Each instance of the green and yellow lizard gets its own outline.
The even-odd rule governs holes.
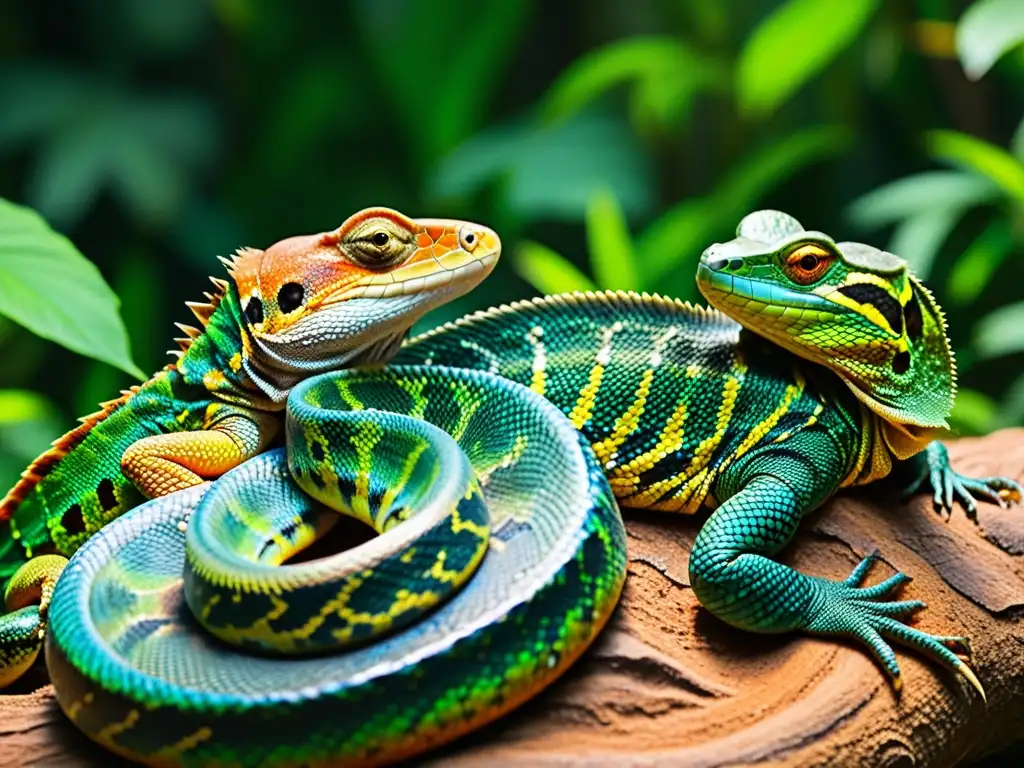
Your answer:
[[[218,304],[198,308],[206,322],[176,366],[76,430],[32,466],[0,510],[14,525],[0,542],[1,564],[25,563],[8,588],[8,610],[44,598],[0,620],[0,658],[14,678],[46,625],[47,661],[63,710],[90,737],[120,754],[155,765],[379,764],[421,752],[493,719],[540,690],[571,664],[610,616],[625,576],[624,534],[616,505],[687,512],[713,506],[689,557],[691,584],[704,607],[735,626],[758,632],[803,631],[862,640],[900,687],[899,670],[890,640],[916,649],[983,689],[965,662],[966,638],[928,635],[897,620],[923,607],[919,600],[884,601],[907,578],[901,574],[864,588],[869,557],[842,583],[803,574],[769,559],[789,541],[801,518],[841,488],[872,482],[903,466],[912,478],[908,492],[930,482],[937,505],[949,510],[956,495],[971,512],[974,493],[1002,505],[1021,499],[1021,486],[1006,478],[969,479],[952,472],[942,444],[930,442],[953,403],[955,373],[941,311],[895,255],[805,230],[789,215],[765,210],[744,218],[733,241],[708,248],[700,262],[697,284],[718,312],[651,296],[617,293],[557,295],[474,314],[396,347],[412,318],[486,274],[500,247],[493,232],[473,225],[415,223],[389,211],[357,215],[335,233],[282,243],[235,259]],[[317,561],[281,565],[332,525],[330,507],[364,521],[381,534],[367,544]],[[442,292],[430,255],[472,276]],[[286,400],[288,449],[265,450]],[[159,496],[107,525],[144,495]],[[62,558],[79,549],[53,587]],[[336,369],[391,358],[392,365]]]

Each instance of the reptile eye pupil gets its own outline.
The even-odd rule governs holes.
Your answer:
[[[263,322],[264,318],[263,306],[261,300],[256,297],[252,297],[247,304],[244,311],[244,315],[251,325],[255,325]]]
[[[388,234],[384,232],[376,232],[372,237],[372,241],[374,245],[380,248],[385,247],[388,243],[390,238]]]
[[[471,244],[475,242],[475,237],[472,233],[465,235],[465,239],[468,244]]]
[[[301,306],[304,295],[304,290],[301,284],[294,282],[290,282],[283,285],[279,291],[277,301],[280,311],[286,314],[296,310]]]
[[[809,254],[804,256],[800,260],[799,265],[802,270],[810,272],[814,270],[818,265],[819,259],[815,256]]]

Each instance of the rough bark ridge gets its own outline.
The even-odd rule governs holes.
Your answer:
[[[687,554],[701,519],[626,512],[629,535],[629,575],[623,599],[610,625],[589,653],[559,683],[509,717],[433,756],[434,765],[581,766],[627,762],[631,765],[950,766],[966,763],[1024,736],[1024,510],[980,505],[977,528],[958,508],[948,523],[937,515],[924,495],[901,507],[891,491],[861,489],[836,498],[808,520],[782,559],[805,572],[843,578],[862,557],[878,547],[883,559],[872,568],[871,584],[899,569],[915,577],[902,593],[929,603],[913,623],[928,632],[969,635],[974,645],[974,666],[989,695],[987,708],[965,682],[910,653],[899,652],[905,691],[897,697],[879,668],[856,646],[800,636],[756,636],[728,628],[699,607],[687,583]],[[47,766],[108,766],[120,763],[87,742],[65,721],[48,686],[27,694],[0,696],[0,765]],[[956,441],[950,448],[954,466],[965,474],[1024,477],[1024,430],[1007,430],[986,438]]]

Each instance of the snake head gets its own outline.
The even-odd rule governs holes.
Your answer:
[[[955,396],[955,366],[946,335],[944,316],[928,291],[910,272],[905,261],[892,254],[861,243],[837,242],[822,232],[805,230],[793,217],[779,211],[758,211],[743,218],[732,241],[712,245],[702,254],[697,277],[698,287],[711,304],[752,331],[806,359],[832,369],[867,406],[889,424],[890,446],[898,455],[915,452],[917,443],[928,438],[932,429],[944,427]]]
[[[243,249],[229,269],[238,289],[248,345],[244,364],[251,378],[274,399],[283,399],[296,381],[317,373],[357,364],[385,360],[395,352],[408,329],[427,311],[469,291],[490,273],[500,255],[500,240],[494,231],[471,222],[437,219],[411,219],[389,208],[370,208],[353,215],[333,231],[281,240],[265,250]]]

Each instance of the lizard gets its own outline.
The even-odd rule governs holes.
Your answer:
[[[0,583],[5,582],[6,615],[0,617],[0,687],[12,683],[31,665],[40,650],[52,590],[67,560],[92,534],[147,498],[173,493],[217,476],[265,450],[279,436],[287,391],[297,382],[324,371],[389,358],[414,323],[431,308],[465,293],[492,269],[500,253],[500,241],[490,229],[467,222],[438,219],[414,220],[392,209],[374,207],[355,213],[331,231],[281,240],[265,249],[243,248],[224,261],[228,278],[211,277],[215,289],[201,302],[186,302],[200,326],[182,325],[174,362],[85,418],[29,466],[0,503]]]
[[[892,642],[913,648],[985,692],[969,666],[967,638],[929,635],[898,620],[925,607],[920,601],[889,598],[908,579],[903,573],[863,587],[873,558],[866,558],[841,582],[803,574],[772,559],[789,541],[802,518],[840,490],[881,480],[898,469],[909,473],[908,492],[931,483],[937,505],[949,512],[956,498],[971,511],[975,495],[1001,505],[1020,500],[1021,487],[1007,478],[966,478],[953,471],[938,436],[955,396],[955,368],[941,309],[900,258],[867,245],[835,241],[778,211],[758,211],[741,220],[734,240],[709,247],[700,258],[696,282],[714,310],[656,296],[614,292],[556,295],[482,311],[407,341],[388,364],[326,373],[296,383],[289,396],[289,455],[273,450],[243,463],[212,484],[157,497],[93,534],[68,565],[52,596],[47,659],[61,706],[78,727],[113,751],[153,764],[288,763],[380,764],[420,753],[498,717],[549,684],[576,659],[611,614],[625,576],[624,537],[618,506],[688,513],[711,507],[690,553],[690,584],[705,609],[742,630],[769,633],[798,631],[859,640],[875,657],[898,690],[902,681]],[[486,555],[452,575],[444,566],[446,539],[432,549],[427,576],[468,585],[429,606],[422,621],[348,653],[282,661],[229,652],[180,615],[186,609],[219,637],[263,648],[310,639],[326,617],[344,613],[349,624],[338,628],[340,648],[365,624],[387,623],[425,595],[396,578],[364,612],[349,611],[362,583],[376,583],[376,568],[409,561],[408,578],[425,578],[416,548],[439,542],[404,539],[389,521],[419,517],[397,501],[418,474],[428,487],[456,463],[442,447],[421,472],[415,450],[394,447],[423,420],[444,429],[466,454],[477,479],[447,496],[446,535],[468,527],[449,507],[479,497],[491,510]],[[310,598],[296,588],[319,587],[327,574],[302,568],[279,577],[255,567],[266,555],[275,564],[317,536],[321,517],[303,505],[262,516],[242,501],[296,487],[291,482],[378,529],[370,560],[360,547],[328,560],[351,577],[339,591]],[[336,442],[320,426],[352,417]],[[156,572],[146,559],[155,551],[174,566]]]

